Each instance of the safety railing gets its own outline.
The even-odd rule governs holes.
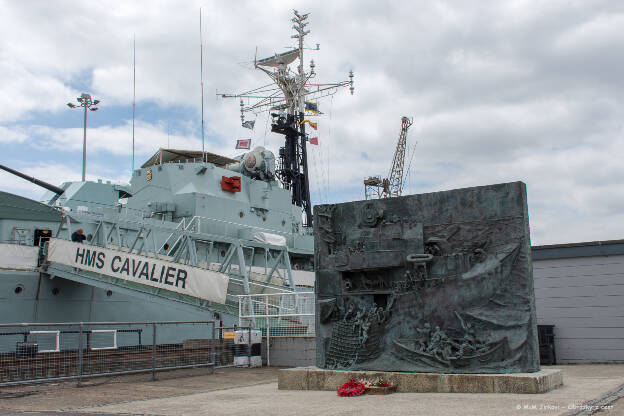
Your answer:
[[[216,367],[225,367],[237,365],[235,358],[237,354],[233,338],[234,330],[252,332],[249,327],[219,327],[212,321],[168,321],[164,322],[93,322],[71,323],[28,323],[0,324],[0,386],[52,381],[57,380],[76,380],[80,384],[83,378],[129,374],[149,373],[156,379],[156,372],[171,370],[207,367],[213,372]]]
[[[245,295],[238,295],[239,307],[239,324],[253,327],[262,331],[262,335],[265,340],[267,365],[271,366],[271,349],[274,341],[281,338],[299,338],[306,337],[311,338],[315,337],[315,297],[314,292],[291,292],[289,293],[280,293]]]

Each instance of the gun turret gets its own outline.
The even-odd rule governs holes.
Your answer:
[[[231,163],[225,166],[226,169],[238,172],[255,179],[265,180],[267,181],[275,179],[275,158],[273,153],[263,147],[255,147],[252,151],[242,155],[239,162]]]
[[[58,195],[64,194],[64,189],[32,177],[10,168],[0,164],[0,168],[6,171],[29,181],[55,193]]]

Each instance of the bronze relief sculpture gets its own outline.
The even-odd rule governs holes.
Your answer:
[[[532,372],[539,370],[529,231],[525,184],[511,183],[384,199],[315,206],[315,258],[317,301],[317,365],[322,368],[333,369],[467,373]]]

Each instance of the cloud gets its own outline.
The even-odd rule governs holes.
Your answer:
[[[65,97],[75,96],[77,92],[57,78],[49,74],[43,73],[33,68],[27,68],[16,66],[0,53],[0,72],[3,82],[0,92],[0,106],[3,110],[0,114],[0,123],[28,120],[32,118],[34,114],[41,111],[60,110],[65,104]]]
[[[349,69],[355,71],[355,96],[344,91],[320,101],[319,145],[309,148],[312,202],[334,202],[362,198],[364,177],[389,174],[402,116],[415,117],[407,138],[415,150],[406,192],[426,192],[515,180],[527,182],[533,242],[538,244],[621,238],[624,234],[621,156],[624,152],[624,78],[623,35],[624,6],[611,1],[595,0],[586,2],[517,0],[471,2],[325,2],[293,4],[301,11],[310,12],[308,48],[320,43],[320,51],[305,50],[306,59],[315,59],[318,82],[346,81]],[[195,1],[182,6],[174,2],[109,4],[72,1],[54,5],[6,3],[0,21],[5,35],[0,41],[0,77],[5,81],[0,92],[0,141],[4,148],[68,153],[78,167],[82,142],[82,128],[63,106],[84,91],[102,99],[101,111],[88,122],[88,173],[123,179],[132,152],[131,107],[133,96],[133,39],[136,34],[136,154],[141,160],[162,147],[201,149],[199,7],[203,16],[204,134],[208,151],[233,156],[235,139],[249,137],[277,153],[283,138],[268,132],[267,115],[245,115],[257,121],[254,132],[241,128],[237,100],[216,99],[215,92],[241,92],[270,82],[263,73],[249,69],[254,56],[266,57],[291,45],[291,3],[243,1],[225,5]],[[79,172],[64,163],[36,160],[34,164],[57,177],[79,177]],[[15,157],[18,168],[27,161]],[[2,188],[17,189],[14,181]]]
[[[21,128],[14,129],[10,129],[6,127],[0,125],[0,143],[21,143],[27,140],[27,135],[25,131]]]

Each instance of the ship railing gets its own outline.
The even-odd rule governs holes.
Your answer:
[[[200,372],[207,368],[213,375],[216,368],[242,365],[234,347],[233,334],[237,331],[251,337],[252,331],[251,327],[223,326],[215,321],[171,321],[151,322],[90,322],[56,323],[20,323],[0,324],[0,386],[4,386],[66,380],[76,380],[80,386],[82,379],[94,377],[146,373],[156,380],[157,372],[181,369],[193,369]],[[250,356],[244,365],[252,362],[250,348],[243,353]]]
[[[158,250],[158,254],[159,253],[164,250],[167,245],[171,248],[167,251],[167,255],[170,255],[171,251],[173,251],[180,242],[184,231],[193,231],[199,233],[199,226],[197,226],[197,230],[190,229],[195,219],[195,217],[187,221],[186,217],[182,217],[182,218],[175,228],[171,233],[164,241]]]
[[[190,218],[183,217],[175,228],[160,246],[159,252],[163,250],[165,244],[172,248],[176,246],[183,233],[187,232],[201,234],[203,229],[205,233],[207,224],[202,227],[202,222],[218,224],[222,226],[220,233],[225,236],[238,238],[240,229],[245,229],[279,235],[289,238],[291,234],[287,232],[244,224],[238,222],[202,216],[194,216]],[[211,234],[217,234],[216,230],[211,230]]]
[[[176,163],[180,164],[185,163],[201,163],[206,162],[201,158],[186,158],[188,159],[183,159],[166,162],[167,163]]]
[[[267,290],[273,291],[266,294],[278,293],[282,294],[287,294],[296,293],[288,286],[284,286],[280,287],[273,285],[264,284],[258,281],[250,279],[249,284],[251,290],[261,292]],[[236,285],[243,287],[245,286],[244,278],[240,277],[235,277],[235,275],[229,274],[230,282]]]
[[[31,245],[33,244],[28,244],[29,242],[25,240],[17,239],[2,239],[4,240],[0,240],[0,243],[10,244],[19,245]]]
[[[164,162],[163,161],[162,165],[169,164],[178,164],[199,163],[204,163],[207,161],[200,157],[198,158],[188,158],[175,160]]]
[[[284,348],[284,344],[272,342],[284,338],[308,338],[313,339],[315,335],[315,292],[293,292],[291,293],[282,293],[239,295],[239,325],[248,325],[261,330],[262,336],[266,339],[267,351],[267,365],[271,365],[271,350],[275,347],[279,350]]]
[[[239,293],[245,291],[245,283],[244,279],[230,275],[229,282],[230,285],[228,290],[232,292],[226,293],[226,305],[238,308],[240,303]],[[267,291],[267,294],[282,294],[294,293],[288,286],[278,287],[264,284],[250,279],[249,283],[250,291],[255,292],[262,292]],[[246,309],[250,309],[249,305],[246,305]]]
[[[188,222],[187,229],[193,226],[197,228],[191,230],[200,234],[202,227],[201,222],[203,221],[221,224],[225,225],[226,227],[224,234],[228,234],[230,227],[238,233],[238,230],[242,228],[255,231],[281,235],[287,237],[293,234],[286,231],[282,231],[268,228],[260,227],[233,221],[201,216],[195,216]]]

